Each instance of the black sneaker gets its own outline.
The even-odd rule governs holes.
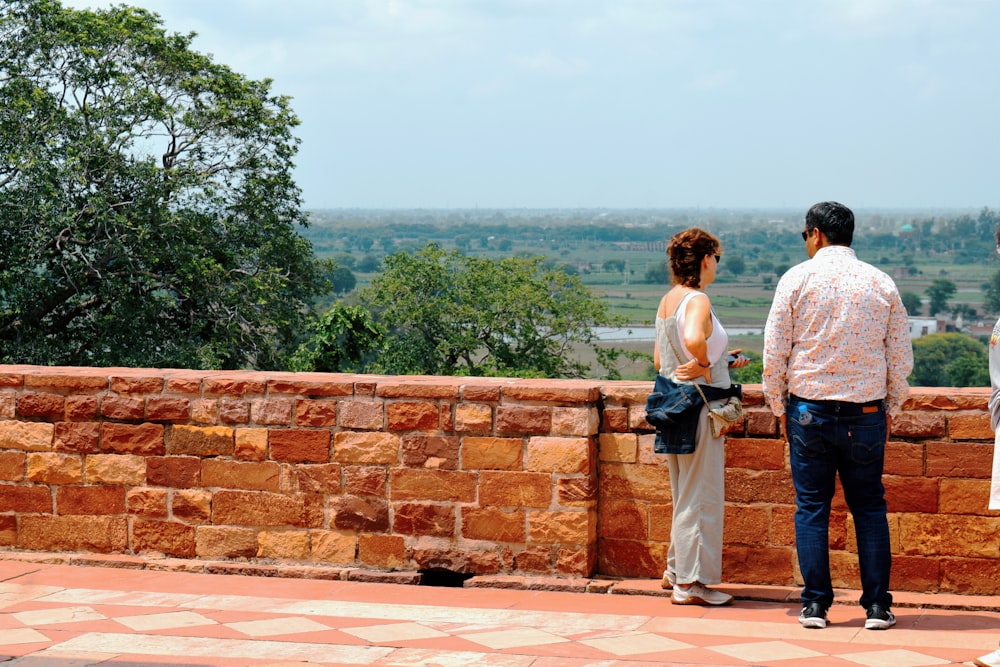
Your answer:
[[[866,611],[866,617],[865,628],[872,630],[884,630],[889,628],[896,624],[896,620],[894,615],[887,606],[884,606],[880,603],[873,603]]]
[[[820,602],[810,602],[805,604],[799,617],[799,621],[802,626],[806,628],[814,628],[821,629],[826,627],[827,623],[826,615],[827,611]]]

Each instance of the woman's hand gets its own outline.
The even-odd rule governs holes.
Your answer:
[[[692,380],[704,376],[707,382],[711,383],[711,375],[709,367],[702,367],[696,359],[692,359],[685,364],[677,366],[674,372],[676,379],[685,381]]]
[[[729,349],[728,354],[736,359],[729,363],[729,368],[742,368],[750,363],[750,359],[747,357],[741,354],[742,348],[730,350]]]

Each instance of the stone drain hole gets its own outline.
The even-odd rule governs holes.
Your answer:
[[[419,585],[423,586],[442,587],[463,587],[465,581],[473,577],[473,574],[457,572],[443,568],[428,568],[430,569],[417,570],[421,576]]]

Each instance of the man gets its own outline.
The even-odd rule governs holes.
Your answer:
[[[810,259],[788,270],[779,282],[765,328],[763,386],[765,397],[789,441],[792,478],[798,506],[794,517],[798,560],[804,582],[800,623],[806,628],[825,628],[833,596],[829,559],[829,517],[838,474],[855,525],[862,590],[860,604],[866,609],[866,629],[887,629],[896,623],[889,589],[891,554],[882,477],[885,449],[893,414],[899,411],[908,393],[907,377],[912,367],[912,352],[906,312],[894,283],[887,274],[858,259],[851,248],[855,220],[851,210],[837,202],[819,202],[807,212],[802,236]]]

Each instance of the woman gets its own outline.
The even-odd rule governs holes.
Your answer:
[[[701,229],[691,228],[673,236],[667,250],[673,286],[662,298],[657,312],[654,362],[661,375],[679,383],[697,382],[724,389],[731,385],[728,369],[744,367],[750,361],[737,350],[727,350],[728,336],[712,311],[710,300],[703,290],[714,281],[722,250],[719,239]],[[663,587],[673,587],[672,600],[674,604],[723,605],[732,602],[732,596],[707,587],[721,582],[724,493],[724,436],[714,438],[708,421],[708,409],[720,403],[714,401],[703,407],[698,418],[695,451],[690,454],[667,454],[673,505],[673,519]]]

